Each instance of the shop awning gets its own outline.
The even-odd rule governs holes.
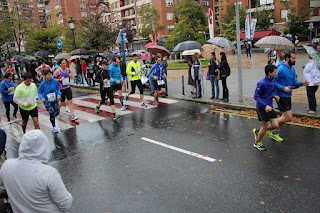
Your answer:
[[[271,35],[272,32],[272,35],[277,35],[278,37],[281,33],[279,32],[274,30],[273,33],[271,30],[268,30],[264,31],[257,31],[255,32],[253,40],[258,40],[264,37],[269,36]],[[244,32],[240,34],[240,38],[241,40],[245,39],[245,32]]]

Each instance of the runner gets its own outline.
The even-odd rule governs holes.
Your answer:
[[[103,61],[102,64],[102,70],[99,74],[102,76],[99,76],[101,81],[100,82],[100,90],[101,100],[98,104],[95,109],[97,114],[99,114],[101,105],[105,104],[106,106],[107,104],[106,95],[108,95],[109,100],[110,98],[111,108],[114,115],[114,120],[116,120],[120,117],[117,113],[116,115],[116,109],[114,101],[113,90],[110,84],[110,70],[108,70],[109,65],[107,61]]]
[[[161,62],[161,57],[157,56],[156,57],[156,62],[152,67],[150,70],[149,75],[153,80],[154,88],[155,86],[154,100],[157,106],[159,105],[159,101],[158,99],[159,95],[161,95],[165,94],[166,91],[165,86],[165,80],[167,76],[166,75],[164,72],[164,68],[162,63]]]
[[[18,104],[20,109],[20,113],[22,117],[22,125],[23,133],[25,134],[29,116],[31,116],[33,121],[34,127],[36,129],[40,129],[38,118],[38,112],[37,103],[40,103],[37,99],[37,86],[33,83],[31,81],[32,77],[31,73],[26,73],[23,77],[23,81],[16,89],[14,95],[14,102]]]
[[[291,109],[291,104],[292,88],[293,86],[298,87],[302,86],[306,86],[310,83],[307,81],[301,82],[297,81],[296,73],[294,67],[296,60],[296,54],[292,52],[287,52],[285,55],[285,61],[280,62],[278,69],[278,74],[275,79],[276,79],[275,83],[276,87],[275,95],[280,97],[279,101],[277,102],[280,112],[282,112],[282,116],[278,119],[279,127],[272,131],[270,129],[266,132],[269,137],[277,141],[282,142],[283,140],[279,135],[280,128],[287,122],[291,121],[293,117]]]
[[[254,98],[257,103],[256,109],[258,116],[259,120],[262,125],[260,129],[252,129],[255,137],[255,143],[252,145],[256,148],[261,151],[265,151],[267,149],[263,145],[262,141],[261,141],[267,130],[272,130],[279,127],[278,118],[277,120],[277,115],[273,108],[273,97],[279,102],[280,97],[274,94],[276,86],[275,85],[275,78],[277,74],[277,67],[273,65],[266,65],[265,70],[266,77],[261,80],[258,83],[255,91]]]
[[[11,123],[10,116],[10,104],[13,105],[14,109],[13,113],[13,117],[15,120],[19,120],[17,118],[18,105],[14,102],[13,103],[14,89],[14,83],[12,79],[13,77],[11,72],[7,72],[4,76],[5,79],[1,82],[0,87],[0,92],[2,95],[2,100],[5,106],[6,110],[6,114],[8,121],[8,123]]]
[[[70,110],[71,114],[71,121],[74,121],[80,119],[74,115],[74,109],[72,99],[72,92],[69,83],[69,77],[73,78],[72,77],[72,75],[67,67],[67,63],[66,59],[61,59],[58,63],[58,65],[61,67],[54,72],[54,77],[58,82],[60,85],[61,97],[61,101],[59,105],[59,109],[61,108],[62,104],[63,102],[64,104],[66,97],[68,101],[67,104]]]
[[[130,77],[131,87],[131,92],[129,92],[126,96],[125,100],[127,101],[130,95],[135,93],[135,89],[137,85],[138,86],[140,93],[140,98],[141,106],[146,107],[148,106],[143,102],[144,98],[143,91],[144,89],[141,81],[140,70],[140,64],[138,61],[138,57],[137,55],[133,55],[133,60],[128,64],[126,72]]]
[[[113,91],[117,91],[118,93],[121,105],[121,110],[124,110],[128,108],[123,104],[122,88],[121,83],[121,72],[119,64],[120,62],[119,58],[114,58],[113,57],[112,62],[109,66],[110,76],[110,84],[112,88]],[[103,61],[103,63],[107,62],[109,65],[109,62],[107,61]]]
[[[47,110],[50,115],[50,121],[53,127],[53,132],[56,133],[58,132],[58,129],[55,124],[55,117],[57,117],[59,113],[59,101],[61,97],[60,86],[58,82],[54,79],[52,78],[52,74],[50,70],[45,70],[43,74],[44,74],[44,79],[41,83],[38,90],[38,95],[40,100],[42,100]]]
[[[50,66],[45,63],[45,61],[41,61],[41,65],[37,68],[36,67],[36,71],[38,74],[39,80],[42,81],[43,79],[43,74],[44,70],[45,70],[49,69],[50,71]]]

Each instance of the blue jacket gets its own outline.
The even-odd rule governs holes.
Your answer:
[[[57,97],[59,94],[61,97],[60,87],[59,83],[54,78],[50,78],[52,79],[48,82],[45,80],[42,81],[39,87],[38,92],[39,99],[42,100],[44,98],[46,102],[55,102],[53,101],[48,101],[47,93],[48,94],[54,92],[55,92],[56,96],[56,101],[58,100]]]
[[[156,80],[162,80],[166,79],[164,77],[164,68],[162,64],[159,64],[155,63],[151,68],[149,74],[150,77],[154,80],[155,80],[154,77],[156,76],[159,78]]]
[[[14,87],[14,83],[12,79],[9,83],[8,81],[4,79],[1,83],[0,86],[0,93],[2,93],[2,101],[5,102],[11,102],[13,99],[14,94],[9,95],[10,91],[9,88]]]
[[[113,63],[109,66],[110,74],[110,78],[114,79],[113,80],[113,82],[110,82],[110,85],[117,85],[117,83],[116,83],[119,79],[120,81],[119,85],[120,83],[121,85],[121,70],[119,65],[117,66],[116,67]]]
[[[275,84],[275,79],[271,79],[266,76],[264,77],[266,78],[261,79],[257,84],[256,90],[255,91],[254,98],[257,103],[257,106],[264,109],[267,105],[273,107],[273,98],[276,87]]]
[[[302,85],[302,82],[297,81],[295,69],[293,66],[290,69],[289,66],[283,61],[279,63],[277,70],[276,82],[275,81],[276,87],[275,95],[277,95],[280,97],[291,97],[292,95],[292,86],[299,87]],[[291,91],[286,93],[286,92],[283,91],[285,86],[291,86]]]

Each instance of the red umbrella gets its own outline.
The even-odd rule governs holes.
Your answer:
[[[152,46],[158,46],[154,43],[148,43],[148,44],[144,46],[147,48],[148,48]]]
[[[147,51],[155,55],[160,52],[161,54],[162,52],[162,56],[166,56],[169,57],[170,55],[169,49],[168,51],[165,47],[161,46],[152,46],[148,48],[147,47]]]

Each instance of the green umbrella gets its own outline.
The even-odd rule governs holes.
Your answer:
[[[306,50],[307,52],[318,65],[320,68],[320,53],[312,47],[304,45],[303,46]]]
[[[65,53],[61,53],[59,54],[54,58],[57,60],[64,59],[68,59],[72,56],[69,54]]]

